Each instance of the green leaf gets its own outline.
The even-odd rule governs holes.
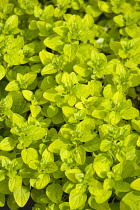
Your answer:
[[[60,124],[64,122],[63,115],[62,116],[62,111],[59,109],[58,113],[52,118],[52,122],[55,124]]]
[[[8,180],[6,177],[4,180],[0,181],[0,187],[1,185],[0,189],[0,193],[5,194],[11,194],[11,193],[8,186]],[[2,164],[3,169],[7,165],[7,170],[9,170],[9,168],[10,164],[8,163],[9,164],[4,163],[4,164]],[[5,161],[7,160],[2,160]],[[5,166],[4,165],[5,164]]]
[[[39,174],[37,178],[38,179],[30,179],[30,182],[31,186],[32,186],[37,189],[43,189],[47,184],[48,186],[48,184],[50,181],[50,176],[47,174]]]
[[[1,193],[0,194],[0,207],[6,206],[5,205],[5,195]]]
[[[75,102],[76,104],[76,100],[77,100],[75,95],[70,95],[68,101],[69,106],[74,106]]]
[[[137,146],[140,147],[140,136],[137,141]]]
[[[0,170],[0,181],[3,181],[5,178],[5,170]]]
[[[89,14],[90,14],[94,17],[96,17],[100,16],[102,12],[99,8],[97,4],[93,4],[95,5],[87,5],[86,9],[86,13]]]
[[[0,80],[4,78],[6,73],[6,69],[1,65],[0,66]]]
[[[71,191],[71,190],[75,188],[75,184],[70,181],[68,181],[64,184],[63,188],[64,192],[68,193],[69,195]]]
[[[114,166],[113,167],[112,169],[114,174],[116,175],[114,176],[118,176],[124,178],[125,178],[129,177],[132,173],[134,169],[133,161],[129,160],[125,161],[121,162],[123,163],[119,163]]]
[[[33,92],[28,90],[23,90],[22,92],[25,99],[29,101],[31,101],[33,94]]]
[[[116,22],[119,27],[121,27],[125,26],[125,23],[123,15],[118,15],[114,17],[114,21]]]
[[[6,0],[0,0],[0,8],[4,8],[8,5],[9,1],[9,0],[4,1]]]
[[[25,120],[25,118],[18,114],[15,113],[14,112],[12,116],[12,120],[13,126],[21,127],[20,128],[25,126],[26,125]]]
[[[57,165],[55,163],[51,162],[46,162],[41,165],[45,168],[44,169],[45,173],[53,173],[57,171],[58,169]],[[44,159],[45,161],[45,158]]]
[[[51,105],[49,107],[48,105],[47,111],[48,117],[51,118],[55,116],[58,112],[59,111],[58,107]]]
[[[76,174],[80,174],[83,172],[81,170],[77,169],[69,169],[65,171],[65,174],[69,180],[75,183],[79,182],[78,181],[75,176]]]
[[[49,29],[51,29],[51,25],[50,24],[45,22],[46,21],[36,21],[36,26],[39,30],[39,34],[40,36],[44,36],[47,37],[49,33],[48,32]]]
[[[134,210],[139,209],[140,205],[140,192],[132,191],[128,193],[123,197],[123,198],[120,203],[120,210]]]
[[[119,64],[121,63],[117,64],[116,69],[116,74],[121,76],[125,76],[126,75],[126,71],[125,67],[121,64]]]
[[[40,194],[38,198],[37,196],[37,203],[48,204],[50,201],[46,194],[42,194],[41,196]]]
[[[140,28],[136,26],[138,25],[134,23],[135,24],[130,25],[127,27],[125,27],[125,30],[128,35],[132,38],[137,38],[140,30]]]
[[[79,65],[74,65],[74,67],[73,68],[76,73],[84,77],[86,77],[91,73],[90,70],[89,70],[87,65],[85,64],[77,64]]]
[[[118,91],[113,95],[112,100],[115,104],[118,104],[124,101],[125,100],[124,93],[123,95],[122,91]]]
[[[32,125],[28,126],[26,129],[24,126],[24,132],[28,137],[30,140],[35,141],[41,139],[45,136],[47,132],[46,128],[43,128]]]
[[[59,203],[61,200],[63,192],[62,186],[59,184],[50,184],[46,189],[46,193],[48,197],[51,201],[55,203]]]
[[[95,109],[92,113],[92,115],[94,118],[103,119],[105,118],[106,112],[105,110]]]
[[[63,113],[65,116],[65,117],[69,118],[74,115],[75,111],[76,110],[72,107],[64,106],[62,108]]]
[[[69,203],[68,202],[64,202],[60,204],[59,207],[60,210],[65,210],[69,209]]]
[[[52,152],[48,151],[48,148],[47,150],[46,145],[42,144],[42,149],[45,151],[41,151],[44,152],[42,154],[42,158],[46,158],[44,159],[48,162],[54,162],[54,154]],[[41,145],[40,144],[40,146],[41,146]],[[45,150],[44,149],[45,147]]]
[[[98,176],[102,178],[106,178],[107,174],[107,172],[111,171],[110,170],[110,168],[112,164],[112,159],[108,156],[105,154],[99,154],[94,160],[93,167]]]
[[[28,73],[24,75],[23,75],[19,73],[17,75],[17,80],[19,83],[22,89],[26,89],[27,87],[33,83],[36,78],[37,74],[36,76],[36,73],[31,72],[29,73]]]
[[[83,205],[85,203],[87,199],[87,195],[84,193],[80,193],[80,190],[78,189],[74,189],[70,192],[69,203],[71,209],[76,209]]]
[[[121,112],[122,116],[123,119],[128,120],[136,118],[139,114],[139,112],[136,108],[132,107],[129,107],[131,108],[126,109]]]
[[[106,139],[102,141],[100,145],[100,150],[104,152],[105,152],[111,149],[112,144],[113,143],[109,140]]]
[[[135,130],[139,132],[140,132],[140,120],[132,120],[132,124]]]
[[[48,76],[44,78],[41,83],[40,88],[41,90],[46,91],[46,90],[51,88],[55,86],[56,84],[56,83],[53,77],[52,76]]]
[[[100,81],[91,81],[90,83],[89,81],[90,94],[93,96],[99,96],[102,89],[102,85]]]
[[[98,5],[101,11],[109,13],[113,12],[112,11],[110,7],[110,4],[108,2],[100,1],[99,0]]]
[[[64,38],[65,38],[66,35],[67,37],[68,29],[68,28],[64,26],[60,26],[58,27],[54,27],[53,30],[55,32],[60,36]]]
[[[55,102],[57,97],[58,92],[53,88],[52,88],[48,90],[43,94],[43,96],[44,98],[50,101]]]
[[[12,192],[13,192],[18,188],[22,186],[22,177],[17,175],[14,177],[9,179],[8,186],[9,186],[9,190]]]
[[[70,79],[73,85],[79,82],[78,81],[76,74],[73,72],[71,72],[70,75]]]
[[[134,180],[130,185],[131,188],[135,190],[140,191],[140,178],[138,178]]]
[[[18,16],[17,15],[13,15],[11,16],[7,19],[5,23],[4,30],[6,32],[14,33],[14,31],[18,26]]]
[[[13,42],[10,44],[10,50],[7,51],[10,52],[13,50],[15,51],[16,49],[17,51],[20,50],[24,45],[24,40],[22,36],[17,36],[17,38],[14,38]]]
[[[61,51],[63,48],[64,43],[63,42],[61,37],[57,35],[53,34],[55,35],[52,35],[48,37],[44,40],[44,44],[48,47],[56,51]]]
[[[86,157],[86,153],[83,146],[81,145],[79,146],[75,149],[75,153],[74,156],[75,160],[79,165],[83,165],[85,163]]]
[[[115,190],[122,192],[127,192],[131,191],[131,185],[128,183],[124,181],[116,181],[115,184],[114,189],[115,187]]]
[[[60,152],[60,156],[62,161],[68,163],[66,162],[70,163],[73,162],[73,151],[69,151],[68,149],[64,147],[65,148],[62,148]]]
[[[113,95],[114,95],[117,90],[116,87],[113,86],[109,84],[105,86],[103,92],[104,97],[110,99],[111,99]]]
[[[13,139],[9,137],[7,137],[3,139],[0,143],[0,150],[6,151],[10,151],[13,150],[16,145],[16,141]]]
[[[26,54],[26,57],[30,57],[34,55],[35,53],[35,44],[36,43],[32,42],[31,43],[24,45],[23,50],[25,56]]]
[[[97,203],[103,203],[108,200],[108,199],[111,195],[112,194],[112,190],[111,189],[107,189],[105,190],[100,182],[96,180],[93,180],[92,185],[88,186],[90,187],[88,188],[90,193],[95,196],[95,199]]]
[[[130,87],[135,87],[139,85],[140,83],[140,75],[136,74],[138,75],[133,75],[131,79],[130,85],[132,86]]]
[[[14,198],[13,194],[11,194],[8,196],[7,203],[8,207],[11,209],[19,210],[18,209],[19,207]]]
[[[103,203],[97,203],[94,197],[95,196],[90,196],[88,200],[88,202],[91,207],[92,208],[98,210],[98,209],[103,210],[108,210],[109,209],[109,205],[107,201]]]
[[[24,56],[22,51],[18,51],[15,49],[8,52],[8,53],[4,55],[4,60],[10,65],[18,65],[27,63],[27,61]]]
[[[41,60],[41,61],[45,66],[49,64],[50,63],[51,63],[53,56],[53,54],[49,52],[45,51],[47,50],[43,50],[39,52],[39,56]]]
[[[64,72],[62,76],[62,83],[66,86],[72,85],[71,84],[70,75],[66,72]]]
[[[121,119],[121,117],[120,113],[114,111],[110,112],[109,117],[109,118],[112,125],[116,125]]]
[[[119,53],[119,49],[122,49],[121,43],[116,41],[111,41],[110,44],[110,48],[115,52],[113,53],[118,54]]]
[[[30,110],[29,109],[26,104],[25,100],[21,92],[16,92],[12,91],[7,95],[11,96],[13,101],[12,106],[12,111],[15,113],[22,114],[20,113],[24,113],[28,110],[26,109]]]
[[[31,105],[30,108],[32,116],[35,117],[41,112],[41,107],[36,105]]]
[[[82,98],[80,97],[87,98],[90,94],[91,90],[89,85],[86,85],[78,83],[76,86],[75,92],[76,90],[75,94],[79,100],[80,99]]]
[[[19,89],[19,85],[17,81],[15,80],[13,80],[9,83],[8,84],[5,89],[7,91],[18,91]]]
[[[38,159],[38,155],[37,151],[33,148],[29,148],[27,149],[23,149],[21,153],[21,156],[24,162],[24,163],[29,164],[31,161],[36,160]]]
[[[85,141],[84,147],[87,152],[92,152],[96,151],[100,149],[101,139],[96,137],[91,140],[86,142]]]
[[[71,62],[73,61],[76,56],[76,54],[78,50],[78,44],[74,43],[70,44],[65,44],[63,51],[64,51],[64,54],[68,56],[68,61]]]
[[[51,64],[46,65],[42,70],[41,73],[42,75],[49,74],[54,74],[58,71],[57,70],[54,65],[50,63]]]
[[[66,146],[68,142],[64,142],[59,139],[54,140],[49,146],[48,149],[50,152],[56,153],[59,153],[61,149],[65,147]]]
[[[42,65],[40,64],[36,64],[32,66],[31,69],[32,71],[36,73],[40,73],[42,68]]]
[[[29,188],[23,186],[18,188],[14,191],[14,198],[16,202],[20,207],[24,207],[28,200],[30,196],[30,192]]]

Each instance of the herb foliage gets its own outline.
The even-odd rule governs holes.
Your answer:
[[[139,111],[140,87],[140,0],[51,0],[47,1],[29,0],[0,0],[0,207],[8,205],[11,210],[16,210],[25,206],[30,197],[35,201],[34,210],[140,210],[140,116]]]

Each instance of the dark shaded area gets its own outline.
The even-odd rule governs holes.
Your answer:
[[[136,93],[136,97],[131,97],[130,95],[126,96],[126,99],[130,99],[132,102],[132,106],[139,110],[140,112],[140,85],[139,85],[135,87],[134,88],[134,92]]]
[[[106,19],[106,17],[104,13],[103,13],[95,19],[95,23],[99,22],[100,21]]]
[[[28,210],[29,208],[31,210],[35,203],[32,199],[31,196],[30,198],[25,206],[21,208],[19,208],[19,210],[22,209]]]
[[[47,47],[46,46],[46,51],[52,53],[52,49]]]
[[[138,100],[136,99],[138,98],[135,99],[129,96],[126,96],[127,101],[129,99],[130,99],[132,103],[132,106],[140,111],[140,101]]]
[[[6,204],[4,207],[0,207],[1,210],[10,210],[10,209]]]
[[[29,111],[27,111],[26,117],[28,117],[31,113],[30,109]]]
[[[131,99],[133,106],[134,107],[140,111],[140,101],[136,100],[133,100]]]
[[[62,124],[55,125],[51,125],[50,124],[49,129],[54,128],[55,128],[58,133],[60,129],[64,124],[65,123],[60,123]]]
[[[35,203],[32,199],[31,196],[27,203],[24,207],[20,207],[19,210],[23,210],[21,209],[26,210],[32,210],[32,206],[33,207]],[[11,210],[6,204],[4,207],[0,207],[1,210]],[[7,199],[6,198],[6,200],[7,200]]]
[[[38,0],[42,5],[42,6],[46,5],[53,4],[52,0]]]
[[[63,191],[62,199],[64,202],[68,202],[69,200],[69,194],[68,194],[64,192]]]
[[[108,203],[119,203],[121,201],[119,200],[114,196],[113,196],[109,199]]]
[[[92,156],[92,153],[90,152],[86,152],[86,156]]]

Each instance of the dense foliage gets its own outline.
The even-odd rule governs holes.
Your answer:
[[[140,117],[139,112],[140,86],[140,0],[43,0],[0,0],[0,134],[0,207],[8,205],[11,210],[15,210],[25,206],[30,196],[35,201],[34,210],[140,210]]]

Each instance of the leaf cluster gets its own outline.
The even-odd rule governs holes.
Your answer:
[[[0,0],[0,207],[7,205],[12,210],[16,210],[25,206],[31,196],[35,203],[33,210],[140,210],[140,116],[139,112],[140,90],[140,0],[47,0]]]

